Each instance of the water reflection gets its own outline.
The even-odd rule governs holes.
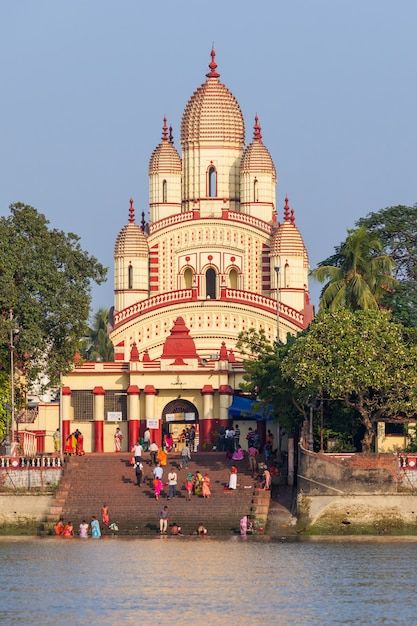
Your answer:
[[[32,624],[121,624],[134,625],[197,624],[219,625],[236,623],[240,626],[264,624],[285,625],[409,624],[414,618],[416,575],[413,561],[417,554],[417,544],[391,541],[322,541],[305,543],[278,543],[246,541],[157,537],[153,539],[116,539],[102,540],[16,539],[0,541],[0,624]]]

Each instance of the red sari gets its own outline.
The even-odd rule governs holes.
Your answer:
[[[76,449],[76,454],[80,456],[83,456],[85,453],[83,447],[83,435],[80,433],[78,436],[77,440]]]
[[[66,439],[64,452],[70,455],[75,454],[76,450],[76,439],[74,435],[70,434]]]

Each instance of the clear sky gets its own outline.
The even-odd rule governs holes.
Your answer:
[[[359,216],[392,204],[417,202],[417,0],[209,0],[64,0],[4,0],[0,5],[1,98],[0,103],[0,214],[6,214],[10,203],[18,200],[32,205],[45,214],[54,226],[80,234],[83,246],[110,268],[108,283],[93,290],[95,307],[112,304],[112,259],[114,239],[126,220],[130,195],[134,197],[138,212],[146,208],[148,198],[147,171],[149,156],[160,138],[162,116],[167,114],[178,142],[181,114],[190,95],[205,78],[211,45],[214,39],[221,78],[239,100],[246,120],[247,138],[251,136],[254,113],[259,113],[265,143],[272,153],[278,172],[278,210],[281,218],[284,195],[288,194],[309,251],[311,267],[330,253]],[[315,300],[320,289],[313,286]]]

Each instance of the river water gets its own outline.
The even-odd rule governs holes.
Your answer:
[[[416,540],[324,540],[298,543],[235,538],[228,540],[204,538],[158,537],[154,539],[110,539],[97,540],[65,539],[4,538],[0,539],[0,624],[11,625],[146,625],[261,625],[407,625],[415,622],[417,610],[417,544]]]

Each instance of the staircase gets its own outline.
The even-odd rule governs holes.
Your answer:
[[[52,521],[61,515],[67,520],[71,520],[76,530],[82,519],[90,521],[93,514],[100,520],[100,509],[104,502],[109,506],[111,523],[116,521],[121,535],[153,535],[159,531],[159,513],[164,505],[168,505],[170,522],[175,522],[181,526],[184,534],[191,534],[201,522],[211,535],[226,535],[239,531],[239,519],[252,510],[254,498],[253,481],[244,461],[234,463],[238,468],[238,487],[236,491],[224,491],[224,485],[228,483],[231,462],[226,461],[223,453],[195,453],[188,469],[179,469],[179,455],[171,455],[164,471],[163,482],[167,483],[167,476],[172,466],[176,469],[178,477],[177,497],[168,501],[166,486],[159,501],[155,500],[151,484],[153,467],[148,457],[144,456],[144,484],[140,487],[136,486],[134,468],[129,464],[129,454],[93,454],[69,459],[48,519]],[[189,503],[186,498],[185,483],[186,474],[197,470],[208,473],[211,480],[211,498],[206,500],[193,495]],[[104,528],[104,533],[112,533]]]

